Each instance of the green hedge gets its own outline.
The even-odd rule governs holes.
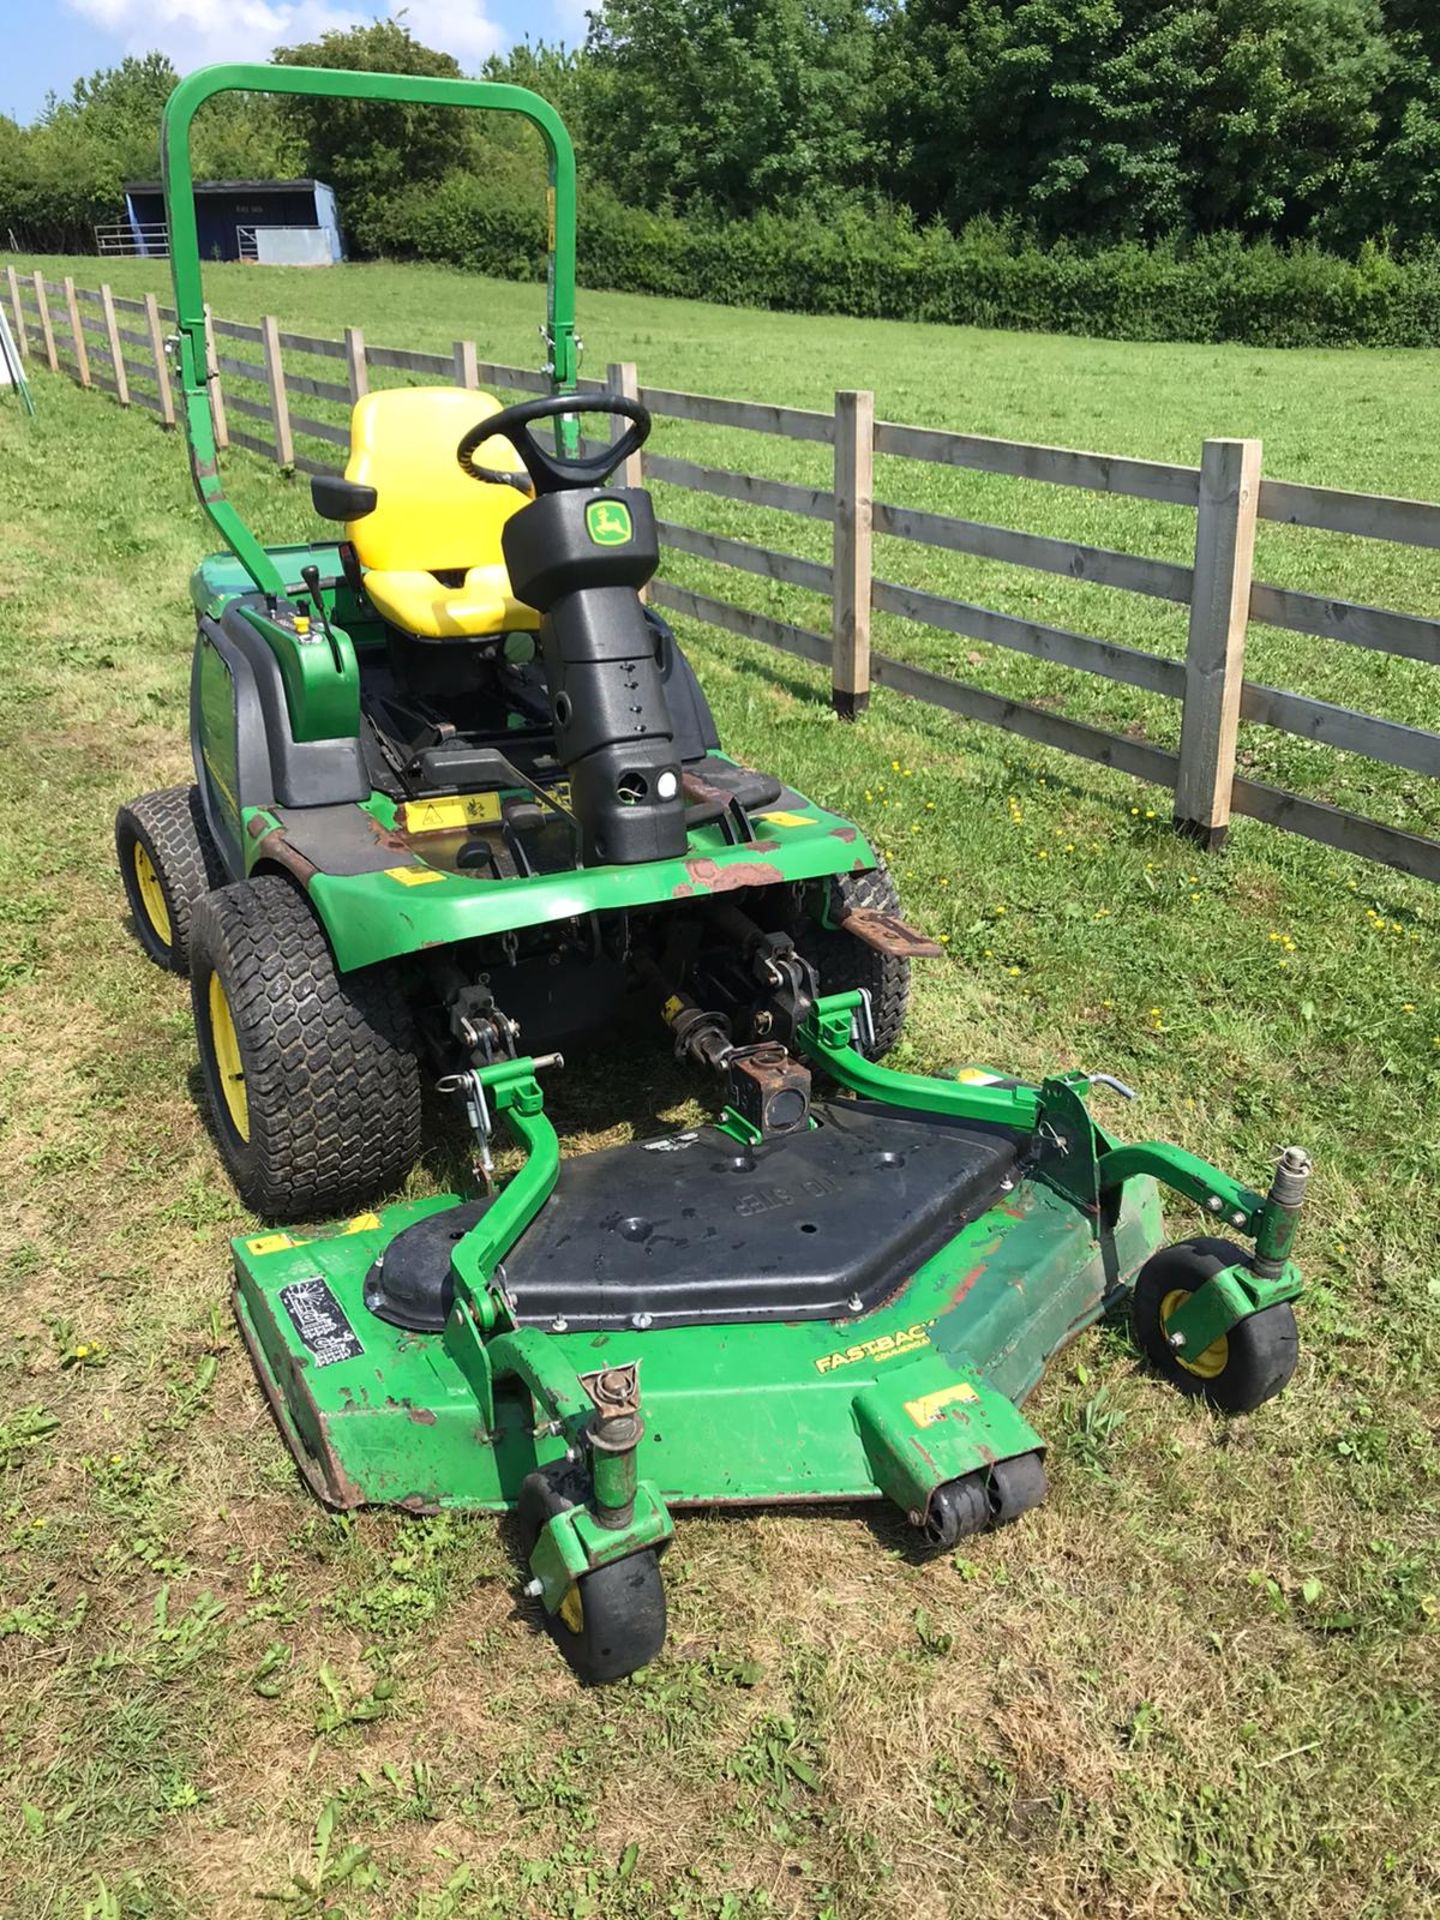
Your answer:
[[[579,277],[587,287],[697,298],[744,306],[1148,340],[1230,341],[1269,346],[1431,346],[1440,344],[1440,247],[1400,261],[1369,245],[1352,261],[1309,246],[1285,247],[1223,235],[1150,247],[1134,242],[1095,252],[1065,245],[1043,250],[1017,231],[982,219],[957,236],[940,227],[918,230],[904,215],[845,210],[828,218],[763,214],[744,221],[658,215],[625,207],[600,188],[581,194]],[[541,205],[504,184],[456,173],[435,187],[417,189],[380,210],[352,237],[363,252],[429,260],[506,278],[540,277],[545,267],[544,217]]]

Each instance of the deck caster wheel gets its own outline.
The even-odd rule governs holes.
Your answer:
[[[948,1551],[962,1538],[982,1532],[992,1523],[992,1509],[985,1473],[979,1470],[942,1484],[932,1492],[927,1512],[919,1522],[920,1529],[928,1544],[937,1551]]]
[[[1009,1524],[1044,1501],[1048,1492],[1048,1483],[1042,1457],[1037,1451],[999,1461],[992,1470],[990,1491],[993,1508],[993,1524],[997,1526]]]
[[[1132,1315],[1136,1338],[1151,1366],[1184,1395],[1203,1398],[1218,1409],[1232,1414],[1249,1412],[1280,1393],[1292,1377],[1298,1360],[1298,1331],[1291,1305],[1285,1301],[1248,1316],[1200,1353],[1185,1357],[1171,1345],[1166,1330],[1169,1320],[1200,1286],[1225,1267],[1250,1264],[1244,1250],[1222,1239],[1201,1237],[1161,1249],[1142,1268],[1134,1288]]]
[[[654,1660],[663,1646],[667,1624],[666,1598],[655,1551],[644,1549],[583,1575],[567,1592],[555,1614],[545,1613],[546,1628],[578,1678],[591,1685],[621,1680]],[[529,1475],[522,1484],[517,1509],[522,1551],[528,1563],[542,1529],[554,1516],[583,1500],[584,1477],[570,1469],[543,1469]]]

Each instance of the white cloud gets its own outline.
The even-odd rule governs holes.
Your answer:
[[[311,40],[328,31],[365,23],[376,17],[373,5],[351,7],[328,0],[65,0],[68,8],[120,38],[127,53],[142,53],[155,48],[168,55],[182,73],[213,61],[266,60],[276,46]],[[454,55],[466,71],[474,71],[487,56],[503,47],[509,37],[487,14],[484,0],[410,0],[405,20],[420,41]]]
[[[600,11],[601,0],[551,0],[550,11],[555,23],[553,31],[569,46],[583,46],[588,33],[588,13]]]

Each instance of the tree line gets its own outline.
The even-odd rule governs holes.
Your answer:
[[[582,266],[587,281],[788,305],[887,312],[890,285],[906,315],[1044,325],[1044,304],[1070,289],[1075,324],[1105,331],[1287,339],[1286,303],[1303,295],[1321,316],[1307,338],[1370,338],[1387,302],[1421,315],[1433,285],[1440,190],[1440,9],[1427,0],[602,0],[579,51],[525,43],[487,65],[486,76],[532,86],[559,106],[576,139],[582,174]],[[543,193],[534,134],[508,120],[417,108],[228,97],[197,119],[197,177],[319,176],[336,187],[352,254],[416,255],[499,272],[534,273],[543,255]],[[124,181],[156,176],[158,114],[176,74],[154,53],[83,80],[26,128],[0,118],[0,221],[26,246],[88,250],[94,223],[119,216]],[[401,16],[275,51],[279,61],[456,76],[458,63],[415,39]],[[1440,321],[1405,320],[1399,338],[1428,337]],[[1245,317],[1251,284],[1269,317]],[[991,287],[983,312],[966,284]]]

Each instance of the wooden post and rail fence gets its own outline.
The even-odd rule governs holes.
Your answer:
[[[632,364],[617,364],[581,391],[622,390],[662,417],[821,444],[833,449],[833,486],[819,489],[646,449],[625,462],[624,484],[654,482],[831,524],[829,564],[661,519],[661,543],[672,550],[828,597],[830,632],[811,630],[657,577],[648,591],[653,604],[828,668],[836,711],[855,719],[877,685],[1171,790],[1176,825],[1211,849],[1222,845],[1232,813],[1247,816],[1435,882],[1440,880],[1440,841],[1245,777],[1236,770],[1238,723],[1246,720],[1432,778],[1440,778],[1440,734],[1246,679],[1245,654],[1249,621],[1440,666],[1440,620],[1268,584],[1253,577],[1257,521],[1271,521],[1440,551],[1440,505],[1267,479],[1259,440],[1207,440],[1198,468],[876,421],[872,393],[837,392],[833,413],[642,387]],[[338,340],[287,332],[270,316],[255,327],[211,316],[208,361],[216,441],[309,474],[325,468],[295,448],[297,439],[348,450],[347,427],[292,411],[292,400],[353,406],[378,368],[478,388],[548,393],[542,373],[481,360],[472,341],[457,341],[449,355],[372,345],[353,326]],[[1194,563],[1187,565],[886,503],[874,498],[876,454],[1184,507],[1195,512]],[[1188,639],[1181,661],[883,579],[873,571],[876,535],[1098,584],[1188,607]],[[137,300],[18,272],[7,267],[9,302],[20,352],[176,425],[166,326],[175,316],[151,294]],[[873,650],[874,611],[1181,701],[1179,751],[1088,724]],[[335,380],[287,369],[286,352],[339,363]]]

